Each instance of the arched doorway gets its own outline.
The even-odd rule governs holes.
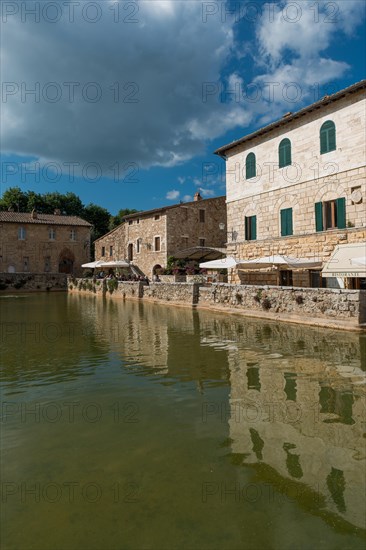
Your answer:
[[[133,243],[130,243],[128,246],[128,260],[131,261],[133,260]]]
[[[59,273],[62,273],[69,274],[73,273],[74,263],[75,259],[74,255],[70,249],[66,248],[61,251],[61,252],[59,256]]]

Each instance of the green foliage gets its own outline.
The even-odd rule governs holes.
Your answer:
[[[87,221],[92,224],[92,241],[96,240],[105,234],[108,233],[109,229],[110,214],[108,210],[95,204],[91,203],[85,207],[83,213],[83,218]]]
[[[115,279],[111,279],[107,281],[107,286],[110,293],[111,295],[118,287],[118,281]]]
[[[110,231],[117,227],[118,226],[123,222],[123,218],[128,215],[131,214],[138,212],[136,209],[122,209],[116,214],[118,215],[112,216],[110,217],[109,228]]]

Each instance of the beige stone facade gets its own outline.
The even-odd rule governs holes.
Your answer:
[[[215,152],[226,159],[227,210],[228,226],[228,253],[244,260],[274,254],[282,254],[296,257],[328,259],[336,245],[364,241],[366,246],[366,169],[365,165],[366,151],[366,80],[297,112],[290,115]],[[322,151],[321,136],[325,122],[335,125],[335,142],[328,152]],[[291,161],[280,169],[280,144],[285,138],[291,142]],[[281,210],[290,212],[292,226],[290,231],[284,230]],[[252,152],[255,156],[255,175],[247,173],[248,156]],[[255,217],[256,229],[254,240],[244,226],[247,222]],[[262,273],[261,282],[274,283],[273,274],[263,278]],[[241,274],[241,282],[249,282],[254,276]],[[320,209],[321,222],[317,221],[316,208]],[[343,200],[342,213],[338,201]],[[239,281],[238,272],[234,279]]]
[[[168,256],[174,256],[177,252],[193,247],[205,247],[222,248],[226,241],[226,204],[224,196],[210,199],[202,199],[197,195],[198,200],[144,212],[140,212],[126,217],[124,223],[95,242],[95,260],[113,260],[130,259],[146,276],[151,277],[155,266],[166,267]],[[224,225],[225,229],[219,229]]]
[[[31,213],[5,212],[0,212],[0,272],[5,273],[68,273],[78,275],[82,273],[81,265],[89,261],[90,255],[90,235],[91,225],[84,220],[75,216],[51,215]]]

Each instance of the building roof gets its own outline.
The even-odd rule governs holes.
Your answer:
[[[9,223],[35,224],[52,225],[82,226],[87,227],[91,227],[90,223],[79,217],[73,216],[42,214],[37,214],[33,217],[32,213],[4,211],[0,211],[0,223],[8,222]]]
[[[179,203],[162,207],[155,209],[144,211],[137,212],[123,217],[124,220],[126,220],[145,217],[164,212],[164,211],[169,210],[174,208],[185,207],[194,204],[202,204],[208,201],[216,200],[221,199],[227,197],[225,195],[217,197],[213,197],[206,199],[201,199],[198,201],[194,201]]]
[[[289,113],[280,119],[243,137],[219,148],[213,152],[219,156],[225,157],[225,153],[239,145],[270,132],[273,130],[286,125],[293,121],[306,115],[314,111],[330,104],[358,91],[366,88],[366,79],[352,85],[329,96],[325,96],[320,100],[294,113]]]

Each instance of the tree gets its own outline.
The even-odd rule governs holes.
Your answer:
[[[136,209],[120,209],[116,216],[111,216],[110,220],[109,229],[110,231],[122,223],[124,217],[130,214],[132,214],[138,212]]]
[[[4,192],[2,197],[0,200],[0,210],[5,211],[12,209],[17,212],[23,212],[27,211],[27,203],[28,201],[27,194],[18,187],[11,187]]]
[[[85,207],[83,211],[82,218],[92,224],[92,242],[100,237],[109,231],[110,213],[108,210],[95,204],[91,203]]]

